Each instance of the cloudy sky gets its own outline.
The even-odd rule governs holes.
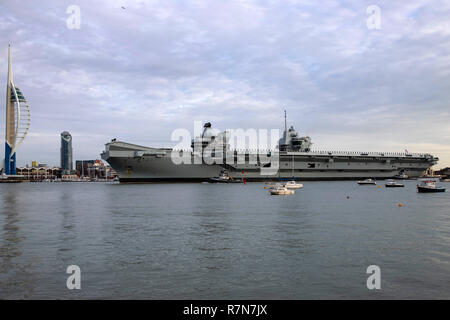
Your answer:
[[[174,146],[169,137],[174,129],[186,128],[192,131],[194,121],[211,121],[217,128],[283,128],[283,109],[288,111],[288,122],[302,133],[311,136],[316,150],[394,151],[428,152],[442,159],[436,168],[450,165],[450,1],[315,1],[243,0],[63,1],[1,0],[0,5],[0,81],[6,83],[8,41],[12,45],[14,78],[16,85],[21,88],[31,105],[32,119],[29,135],[18,151],[18,164],[23,165],[37,159],[41,163],[59,165],[60,132],[67,130],[73,134],[74,159],[97,159],[106,142],[113,138],[150,146]],[[77,5],[80,9],[80,29],[69,29],[67,7]],[[380,7],[381,28],[377,29],[372,11],[366,12],[370,4]],[[4,103],[0,119],[2,140],[4,129]]]

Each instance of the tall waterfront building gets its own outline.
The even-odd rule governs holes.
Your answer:
[[[65,131],[61,133],[61,147],[60,151],[61,161],[61,165],[62,173],[65,174],[70,174],[73,169],[72,144],[72,137],[70,133],[66,131]]]
[[[16,175],[16,151],[27,135],[30,125],[31,120],[30,109],[26,99],[19,88],[14,84],[13,80],[12,63],[11,48],[9,45],[8,50],[8,71],[7,80],[6,103],[6,117],[5,148],[4,173],[8,175]]]
[[[82,177],[87,176],[88,176],[89,170],[89,168],[93,166],[96,162],[96,160],[77,160],[75,163],[75,168],[78,176]]]

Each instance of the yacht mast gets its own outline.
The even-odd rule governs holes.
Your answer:
[[[287,144],[287,119],[286,110],[284,110],[285,122],[285,131],[284,135],[285,139],[285,144]]]

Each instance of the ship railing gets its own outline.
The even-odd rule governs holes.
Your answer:
[[[321,155],[334,156],[332,155],[341,156],[361,156],[376,157],[380,156],[389,157],[417,157],[421,158],[428,157],[432,157],[429,153],[412,153],[390,152],[377,152],[347,151],[332,151],[314,150],[307,152],[300,152],[294,151],[292,152],[288,151],[287,154],[290,155]],[[274,153],[279,152],[278,150],[268,149],[231,149],[226,152],[237,153],[244,153],[251,154],[266,153],[270,152]],[[190,152],[193,150],[187,149],[173,149],[176,151]]]
[[[300,152],[300,154],[325,155],[350,156],[361,156],[376,157],[380,156],[387,157],[418,157],[423,158],[431,155],[423,153],[412,153],[390,152],[378,152],[348,151],[329,151],[315,150],[308,152]],[[292,152],[288,152],[288,154],[298,154],[299,152]]]

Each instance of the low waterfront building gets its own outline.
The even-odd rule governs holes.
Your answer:
[[[435,171],[434,174],[437,175],[447,178],[450,178],[450,167],[445,167],[447,168],[444,168],[440,170]]]
[[[50,180],[54,180],[60,178],[61,178],[62,172],[61,168],[57,167],[17,167],[17,173],[18,175],[22,175],[26,180],[35,181]]]

